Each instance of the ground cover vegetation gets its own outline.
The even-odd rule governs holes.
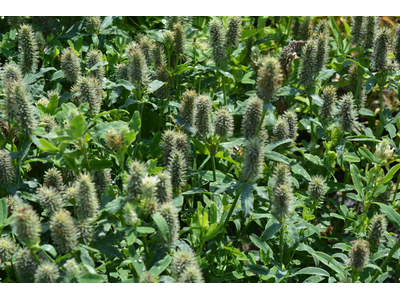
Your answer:
[[[400,174],[399,128],[400,33],[397,18],[368,16],[364,17],[4,17],[0,21],[0,282],[196,282],[399,282]]]

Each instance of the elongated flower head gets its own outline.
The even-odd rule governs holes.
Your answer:
[[[181,151],[177,150],[173,150],[169,159],[169,162],[168,169],[171,175],[171,181],[173,188],[177,190],[184,186],[186,182],[187,164],[185,156]]]
[[[185,133],[181,131],[177,131],[175,135],[175,146],[177,150],[182,152],[185,156],[186,161],[188,164],[191,160],[191,153],[189,139],[186,133]]]
[[[393,157],[393,155],[395,148],[391,147],[388,139],[386,138],[384,138],[378,145],[376,148],[375,154],[377,155],[379,159],[384,160],[391,160]]]
[[[293,17],[292,34],[292,35],[295,40],[299,40],[300,38],[300,21],[298,17]]]
[[[87,53],[86,60],[86,66],[89,70],[90,69],[102,61],[102,59],[103,55],[101,51],[96,49],[93,49]],[[96,70],[92,70],[90,73],[90,76],[100,80],[104,77],[105,73],[104,65],[99,65]]]
[[[372,68],[379,71],[379,70],[384,69],[387,67],[388,58],[387,57],[387,53],[389,49],[390,45],[391,38],[391,34],[390,30],[386,27],[382,27],[377,33],[377,36],[374,45],[374,51],[372,56],[371,65]]]
[[[131,163],[130,167],[129,172],[130,175],[126,184],[126,189],[127,197],[132,200],[135,200],[139,195],[141,191],[142,183],[142,179],[146,176],[147,172],[147,168],[144,164],[136,160]]]
[[[84,26],[87,32],[95,33],[99,31],[101,24],[101,20],[99,16],[85,16],[84,19]]]
[[[356,117],[354,110],[354,101],[352,93],[348,93],[344,95],[343,95],[339,104],[339,108],[338,115],[339,123],[344,131],[352,132],[353,129],[355,125]]]
[[[38,266],[38,267],[35,273],[35,283],[55,283],[60,276],[59,271],[59,270],[56,264],[52,262],[45,262]]]
[[[93,219],[91,218],[87,218],[89,219],[78,220],[77,226],[78,234],[78,238],[79,242],[84,244],[87,245],[92,241],[94,233],[94,226]]]
[[[317,37],[319,34],[323,34],[329,36],[329,29],[330,31],[329,25],[326,19],[323,19],[318,22],[319,23],[315,26],[315,30]]]
[[[359,44],[357,43],[361,42],[362,34],[362,30],[363,16],[356,16],[351,18],[353,22],[351,29],[352,41],[354,44]]]
[[[274,170],[273,176],[274,182],[275,180],[274,189],[282,185],[292,186],[291,185],[291,174],[289,166],[285,164],[281,163],[277,164]]]
[[[387,228],[387,223],[386,218],[382,215],[380,214],[376,214],[372,219],[369,226],[369,241],[374,244],[378,245],[381,241]]]
[[[173,201],[172,200],[172,181],[170,173],[166,171],[161,171],[158,175],[159,180],[157,184],[156,191],[156,197],[159,203],[163,204],[164,203]]]
[[[106,141],[106,147],[112,151],[116,151],[122,149],[124,145],[125,141],[125,135],[126,131],[124,130],[117,130],[113,128],[108,130],[107,131],[105,135]]]
[[[39,217],[37,214],[29,204],[19,204],[14,210],[12,216],[13,219],[11,224],[13,232],[18,238],[18,239],[24,243],[28,246],[32,246],[39,243],[40,239],[41,227]]]
[[[33,28],[29,25],[22,25],[18,31],[18,48],[19,54],[18,58],[19,64],[24,74],[29,73],[35,73],[37,68],[38,60],[38,48],[35,34]]]
[[[151,50],[154,44],[154,41],[152,40],[147,36],[143,35],[139,40],[139,47],[144,55],[146,59],[147,64],[148,66],[151,62]]]
[[[79,104],[86,102],[89,104],[89,112],[91,116],[96,116],[100,111],[102,103],[102,97],[103,91],[101,88],[101,83],[96,79],[92,77],[79,77],[76,85],[77,89],[80,94],[79,99]]]
[[[134,84],[136,88],[142,88],[143,86],[147,86],[149,78],[148,77],[148,68],[145,57],[142,51],[137,45],[133,43],[127,46],[126,53],[128,60],[128,77],[130,81]]]
[[[400,64],[400,27],[397,27],[395,32],[394,43],[394,50],[393,52],[397,62],[398,63]]]
[[[12,29],[18,28],[26,21],[26,17],[24,16],[7,16],[6,18],[8,26]]]
[[[237,48],[238,47],[241,35],[241,17],[237,16],[232,16],[234,17],[229,17],[227,26],[226,39],[226,43],[233,48]]]
[[[169,30],[165,30],[163,33],[163,38],[166,49],[170,50],[172,47],[174,43],[174,36],[173,32]]]
[[[174,275],[177,279],[178,278],[189,268],[197,265],[197,263],[195,255],[191,249],[189,248],[190,249],[178,250],[178,251],[174,253],[172,261],[172,271]]]
[[[264,144],[259,138],[255,137],[248,140],[245,151],[244,160],[242,167],[242,176],[244,181],[255,182],[259,179],[262,174],[264,165],[263,166],[264,158]]]
[[[79,276],[80,271],[80,267],[79,265],[74,258],[70,259],[69,259],[63,266],[68,277],[73,278],[75,278]]]
[[[373,48],[376,35],[378,19],[378,17],[374,16],[367,16],[363,18],[362,28],[361,31],[362,37],[361,42],[362,46],[366,49],[371,48]]]
[[[164,241],[166,242],[170,245],[174,242],[179,238],[179,232],[180,228],[178,214],[175,209],[172,203],[173,202],[166,202],[159,207],[159,212],[164,218],[168,226],[170,236],[168,241]]]
[[[39,125],[40,126],[44,128],[46,133],[50,133],[52,130],[57,124],[57,123],[54,117],[48,114],[46,114],[42,116],[40,120]]]
[[[196,100],[197,94],[195,90],[188,90],[183,94],[181,102],[181,106],[179,110],[182,117],[185,121],[189,123],[193,126],[195,124],[196,106]]]
[[[51,216],[50,225],[51,237],[57,248],[61,253],[66,253],[70,252],[74,249],[78,242],[78,232],[75,226],[74,221],[69,212],[65,210],[60,210]]]
[[[311,30],[311,17],[307,16],[308,17],[304,17],[303,21],[300,26],[299,31],[300,38],[303,40],[308,40],[310,36]]]
[[[368,241],[367,241],[360,239],[359,240],[355,240],[351,242],[352,246],[351,251],[349,258],[348,265],[352,267],[353,269],[360,270],[366,267],[369,261],[370,252],[369,249],[369,245]]]
[[[166,66],[167,64],[167,60],[164,48],[162,44],[158,43],[154,43],[151,47],[150,52],[152,60],[154,63],[155,70],[162,66]]]
[[[299,83],[306,88],[312,87],[315,83],[315,75],[317,68],[316,63],[316,59],[317,43],[313,40],[309,40],[303,48],[303,53],[301,59],[301,67],[299,75]]]
[[[64,182],[67,186],[69,183],[73,183],[76,179],[76,176],[73,170],[68,169],[64,168],[62,168],[61,171],[62,177],[64,181]]]
[[[266,56],[259,61],[260,67],[258,71],[257,84],[257,93],[258,97],[264,101],[271,101],[275,99],[276,93],[280,88],[282,84],[283,78],[281,67],[278,59],[274,57],[270,56]]]
[[[97,193],[99,198],[101,198],[101,195],[106,192],[108,186],[112,184],[110,169],[101,169],[103,170],[92,171],[92,175],[94,183],[96,187]]]
[[[32,104],[30,100],[30,96],[24,83],[22,82],[15,82],[12,87],[11,94],[12,103],[11,104],[13,113],[18,127],[20,131],[24,133],[29,135],[33,130],[35,126],[35,122],[34,109]]]
[[[38,266],[38,263],[36,262],[29,249],[25,247],[26,248],[20,248],[15,255],[15,262],[14,266],[16,273],[18,280],[23,283],[28,283],[33,282],[35,273]]]
[[[173,35],[174,47],[174,51],[177,56],[182,56],[185,48],[185,38],[186,40],[185,32],[184,28],[181,22],[177,22],[179,23],[174,24],[173,29]]]
[[[11,261],[12,257],[15,252],[17,248],[17,246],[13,241],[12,239],[11,239],[7,236],[3,237],[0,237],[0,264],[2,264],[6,262]]]
[[[260,124],[263,112],[263,102],[257,97],[252,97],[254,98],[250,99],[246,107],[245,112],[243,116],[242,123],[242,130],[244,134],[246,139],[249,139],[256,136],[259,125]]]
[[[117,80],[129,80],[128,75],[128,64],[126,63],[122,63],[124,64],[120,64],[116,65],[115,72],[116,81]]]
[[[327,119],[332,116],[334,115],[334,110],[337,99],[336,89],[332,86],[328,86],[324,89],[322,98],[323,100],[323,104],[320,110],[320,113],[323,118]]]
[[[308,192],[311,198],[320,200],[324,200],[323,199],[327,191],[328,187],[323,177],[319,175],[315,175],[317,176],[313,176],[311,181],[309,184],[308,188]]]
[[[212,103],[210,97],[206,95],[202,95],[198,97],[197,101],[196,122],[195,121],[196,128],[199,134],[206,136],[210,133],[212,132],[211,114],[212,108]]]
[[[51,187],[55,188],[56,190],[61,191],[64,189],[63,178],[61,172],[57,169],[53,167],[53,168],[48,169],[45,173],[43,179],[43,185],[50,188]]]
[[[142,180],[142,185],[141,190],[142,188],[142,194],[143,198],[148,199],[152,199],[156,191],[156,188],[158,184],[159,180],[157,176],[145,176]]]
[[[161,65],[156,71],[154,75],[156,80],[158,80],[165,83],[168,83],[170,76],[167,65]],[[160,88],[156,90],[154,94],[157,98],[161,99],[165,99],[169,97],[169,85],[165,84],[160,87]]]
[[[217,134],[221,139],[226,140],[230,138],[233,134],[234,126],[234,120],[232,115],[227,109],[223,107],[224,108],[219,108],[215,113],[215,134]]]
[[[279,118],[275,123],[274,125],[273,132],[277,139],[278,140],[289,138],[289,130],[290,130],[288,122],[286,118]]]
[[[209,23],[210,44],[211,44],[213,56],[214,60],[216,64],[217,65],[221,64],[226,58],[226,45],[225,30],[222,23],[220,19],[212,19]]]
[[[43,209],[49,213],[49,215],[51,215],[63,208],[63,203],[61,195],[58,191],[58,190],[51,186],[47,187],[48,186],[44,186],[38,189],[37,197],[38,201]]]
[[[78,219],[84,219],[94,217],[97,215],[99,207],[99,203],[96,192],[95,186],[90,175],[83,172],[77,179],[76,184],[75,182],[76,193],[75,197],[76,201],[77,211],[77,215]]]
[[[161,139],[161,143],[163,158],[165,166],[166,165],[168,165],[171,154],[176,148],[176,142],[175,138],[176,132],[175,130],[167,130],[163,132]]]
[[[1,68],[0,75],[1,81],[3,82],[5,86],[9,83],[18,82],[22,81],[23,76],[21,68],[17,65],[15,64],[7,63]]]
[[[72,48],[68,47],[70,48],[67,48],[63,49],[61,57],[61,66],[63,71],[65,75],[66,80],[72,83],[78,82],[77,81],[80,76],[80,62],[78,57]]]
[[[316,49],[315,66],[316,68],[315,73],[318,73],[325,68],[328,57],[329,51],[329,44],[328,37],[326,34],[320,33],[317,37],[316,42],[317,44]]]
[[[14,181],[14,168],[12,164],[12,160],[10,154],[2,150],[0,150],[0,186],[6,186],[8,185]]]
[[[128,203],[124,206],[123,210],[123,214],[122,215],[126,225],[130,226],[134,226],[137,223],[138,219],[137,215],[133,207],[130,203]]]
[[[178,282],[181,283],[204,283],[203,277],[201,271],[197,265],[193,265],[186,268],[186,269],[181,275],[178,279]]]
[[[292,188],[288,185],[279,185],[278,187],[274,188],[273,192],[272,211],[273,215],[281,222],[285,222],[283,221],[288,218],[292,210],[293,193]]]
[[[288,138],[290,138],[294,140],[296,140],[297,135],[297,131],[298,123],[297,115],[293,110],[289,110],[284,113],[283,117],[286,121],[288,125]]]

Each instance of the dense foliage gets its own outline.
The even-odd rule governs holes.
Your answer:
[[[400,114],[397,108],[399,93],[400,34],[395,17],[359,17],[6,17],[0,20],[0,57],[2,64],[0,75],[0,282],[399,282],[400,179],[399,144]]]

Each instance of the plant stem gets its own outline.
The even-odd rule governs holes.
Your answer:
[[[284,242],[283,238],[284,230],[284,226],[286,225],[282,225],[281,229],[280,230],[280,256],[279,256],[281,268],[283,268],[283,256]]]
[[[381,266],[380,267],[381,270],[383,271],[383,270],[389,262],[389,261],[397,250],[400,248],[400,238],[396,243],[392,249],[389,254],[383,262]],[[373,278],[371,279],[370,283],[374,283],[377,278],[378,278],[379,274],[379,270],[376,270]]]
[[[397,178],[396,188],[395,188],[393,197],[392,201],[395,201],[396,195],[399,187],[400,181],[400,172]]]
[[[383,111],[383,89],[384,88],[380,87],[380,112],[382,115]]]
[[[313,118],[313,113],[312,104],[313,106],[312,102],[312,98],[310,95],[309,99],[310,105],[310,118],[311,134],[311,140],[313,140],[314,136],[314,126],[312,120],[311,122],[311,118]]]
[[[263,124],[267,111],[265,110],[263,110],[263,112],[262,117],[258,126],[257,132],[256,136],[258,136]]]
[[[225,77],[222,73],[221,75],[222,79],[223,95],[224,102],[224,106],[228,106],[227,105],[226,90]]]
[[[213,155],[211,155],[212,164],[213,174],[213,181],[216,182],[216,171],[215,156]]]
[[[223,224],[223,228],[226,228],[227,223],[228,223],[231,216],[233,212],[234,208],[235,208],[239,198],[241,191],[242,188],[241,187],[236,191],[236,195],[229,212],[228,213],[228,214]]]

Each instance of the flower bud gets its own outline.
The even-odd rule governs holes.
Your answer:
[[[369,226],[369,239],[371,243],[378,245],[381,241],[387,228],[387,223],[386,219],[383,215],[379,214],[376,214],[372,219]]]
[[[186,268],[186,269],[181,275],[178,279],[178,282],[181,283],[204,283],[204,281],[200,270],[197,265],[193,265]]]
[[[107,189],[108,186],[112,184],[110,169],[103,169],[96,171],[92,171],[92,175],[94,183],[96,187],[98,197],[101,198],[101,195],[105,193]]]
[[[332,86],[328,86],[324,89],[322,98],[323,100],[323,104],[320,110],[320,113],[323,118],[327,119],[335,114],[334,113],[335,104],[337,100],[336,89]]]
[[[19,204],[14,210],[12,216],[12,221],[11,225],[13,232],[18,238],[22,242],[28,246],[32,246],[39,243],[40,239],[41,227],[39,217],[37,214],[29,204]]]
[[[256,136],[259,125],[260,124],[263,112],[263,102],[257,97],[253,97],[255,98],[250,99],[246,107],[245,112],[243,116],[242,123],[242,130],[244,134],[246,139],[250,139]]]
[[[76,83],[77,91],[81,94],[78,98],[79,104],[86,102],[89,104],[89,112],[91,116],[95,116],[99,113],[101,108],[102,102],[103,91],[101,87],[101,83],[97,79],[89,77],[79,77],[77,84]]]
[[[156,191],[156,195],[158,202],[162,204],[167,202],[171,202],[172,200],[172,189],[171,176],[169,172],[165,171],[161,171],[158,175],[159,180],[157,184]]]
[[[113,151],[117,151],[123,148],[125,140],[125,130],[117,130],[112,128],[112,129],[107,130],[105,137],[106,139],[106,147],[109,149]]]
[[[178,190],[179,189],[185,185],[186,181],[187,163],[185,157],[185,156],[181,151],[177,150],[173,150],[169,159],[169,162],[168,169],[171,175],[171,181],[173,188]]]
[[[179,110],[181,115],[184,120],[193,126],[195,124],[196,106],[196,100],[197,94],[195,90],[188,90],[183,94],[181,102],[181,106]]]
[[[22,25],[18,31],[18,50],[19,52],[18,61],[22,71],[24,74],[29,73],[35,73],[38,63],[38,48],[35,34],[33,28],[29,25]]]
[[[276,220],[278,220],[283,223],[285,219],[287,219],[291,213],[292,207],[293,193],[292,189],[290,185],[279,185],[279,186],[273,189],[272,214],[278,219]]]
[[[244,181],[255,182],[261,177],[263,171],[264,165],[264,143],[260,139],[255,137],[250,139],[247,143],[244,157],[244,161],[242,167],[242,176]]]
[[[297,136],[297,132],[298,122],[297,115],[293,110],[289,110],[284,113],[283,117],[286,121],[288,125],[288,138],[295,140],[296,140]]]
[[[353,95],[350,93],[346,93],[348,94],[343,95],[339,104],[338,118],[339,122],[339,123],[342,127],[344,131],[352,132],[353,129],[355,125],[356,118],[354,110],[354,104]]]
[[[212,19],[209,23],[210,44],[211,44],[214,61],[215,61],[216,65],[220,65],[226,58],[226,44],[225,31],[222,22],[218,19]]]
[[[129,174],[130,174],[129,178],[126,184],[126,191],[127,197],[131,200],[136,200],[138,197],[142,187],[142,179],[146,176],[147,172],[147,170],[146,166],[142,163],[138,161],[133,161],[131,165],[130,166]]]
[[[398,63],[400,64],[400,27],[398,27],[395,32],[394,43],[394,50],[393,52],[397,62]]]
[[[116,80],[129,80],[128,75],[128,64],[124,63],[122,64],[120,64],[116,65],[115,74]]]
[[[278,164],[277,164],[274,170],[273,177],[271,178],[273,178],[275,182],[274,185],[274,189],[275,189],[280,186],[283,185],[291,186],[291,174],[289,166],[285,164],[281,163],[280,163]]]
[[[369,244],[366,240],[358,239],[360,240],[355,240],[351,242],[352,247],[351,250],[349,257],[348,265],[352,267],[353,269],[360,270],[366,267],[369,261],[370,252],[369,249]]]
[[[169,232],[170,234],[169,241],[165,241],[170,245],[174,242],[179,238],[179,233],[180,227],[179,223],[178,214],[175,210],[174,206],[173,206],[172,202],[166,202],[159,207],[159,211],[160,215],[162,215],[166,222],[168,226]]]
[[[176,131],[172,130],[167,130],[163,132],[161,139],[162,154],[165,165],[168,165],[171,154],[176,148],[176,141],[175,139]]]
[[[315,67],[316,67],[315,73],[317,74],[326,67],[326,63],[328,58],[329,52],[329,45],[328,36],[322,33],[317,36],[316,42],[317,46],[316,47]]]
[[[289,125],[286,119],[284,118],[279,118],[275,123],[274,125],[273,132],[277,139],[278,140],[282,140],[288,138],[289,138]]]
[[[59,191],[62,191],[65,187],[63,183],[63,179],[62,175],[60,171],[53,167],[47,170],[44,175],[43,185],[46,187],[52,187]]]
[[[12,164],[12,159],[9,153],[6,152],[2,150],[0,150],[0,186],[7,186],[14,181],[14,168]]]
[[[315,74],[317,69],[316,62],[316,57],[317,45],[314,40],[309,40],[303,48],[303,53],[301,59],[301,66],[299,76],[299,83],[306,88],[309,88],[315,85]]]
[[[37,197],[38,201],[43,209],[51,215],[63,208],[63,203],[62,198],[58,190],[51,186],[50,187],[44,186],[38,189]]]
[[[23,283],[28,283],[33,282],[35,273],[38,266],[38,263],[36,262],[29,249],[27,247],[19,249],[15,255],[15,261],[14,266],[16,273],[18,280]]]
[[[84,19],[84,27],[86,30],[87,31],[91,33],[95,33],[99,32],[101,24],[101,20],[99,16],[85,16]]]
[[[63,49],[61,57],[61,67],[63,72],[64,72],[66,80],[72,83],[76,83],[77,82],[79,77],[80,77],[80,62],[78,57],[72,48],[68,47],[70,48],[67,48]]]
[[[233,134],[234,126],[234,120],[232,114],[225,108],[219,108],[215,113],[215,134],[217,134],[222,140],[226,140],[230,138]]]
[[[158,43],[154,43],[151,47],[150,52],[152,60],[154,63],[154,65],[155,69],[159,69],[161,66],[165,66],[167,65],[167,61],[163,45]]]
[[[94,66],[99,63],[103,60],[102,57],[103,55],[101,51],[96,49],[93,49],[87,53],[86,60],[86,66],[89,70],[90,69]],[[95,70],[90,71],[90,77],[93,77],[101,81],[102,79],[105,75],[105,70],[104,65],[101,65]]]
[[[137,222],[138,220],[137,215],[134,209],[130,203],[128,203],[124,206],[123,210],[123,214],[122,215],[126,225],[129,226],[134,226]]]
[[[139,47],[141,50],[146,60],[147,65],[149,65],[151,62],[151,50],[155,42],[148,37],[144,35],[140,37],[139,42]]]
[[[293,23],[291,31],[292,29],[292,35],[295,40],[297,40],[301,39],[300,36],[300,21],[298,17],[293,17]]]
[[[330,30],[329,25],[326,19],[321,19],[315,27],[315,31],[317,36],[321,34],[328,36],[329,36],[329,32]]]
[[[178,250],[178,251],[174,253],[172,261],[172,272],[176,278],[178,278],[189,268],[197,265],[195,254],[193,252],[190,248],[186,249],[182,250]]]
[[[177,22],[179,23],[174,24],[173,29],[173,34],[174,50],[176,57],[181,57],[185,48],[185,46],[186,40],[185,42],[186,37],[184,28],[181,22]]]
[[[371,65],[372,68],[378,71],[387,67],[388,58],[387,57],[387,53],[389,49],[391,40],[391,33],[389,29],[385,27],[383,27],[377,32],[377,36],[376,39],[374,43],[374,51],[372,56]]]
[[[3,237],[0,237],[0,264],[4,264],[6,262],[11,261],[12,257],[15,252],[17,248],[17,246],[13,241],[12,239],[7,236]]]
[[[300,39],[305,41],[309,39],[311,31],[311,17],[307,16],[308,17],[304,17],[303,21],[300,26],[299,31]]]
[[[211,115],[212,107],[212,103],[209,96],[205,95],[202,95],[198,97],[197,102],[196,121],[195,122],[196,128],[199,134],[206,136],[212,131]]]
[[[281,88],[283,77],[279,61],[277,58],[271,56],[267,56],[262,58],[259,62],[260,68],[259,66],[257,81],[257,94],[260,99],[267,102],[275,100],[276,92]]]
[[[48,114],[41,116],[41,118],[39,124],[40,126],[44,127],[46,133],[50,133],[55,126],[57,125],[56,121],[54,117]]]
[[[12,87],[11,94],[11,98],[12,102],[11,104],[13,113],[18,127],[20,131],[24,133],[29,135],[33,130],[35,126],[35,120],[33,107],[30,100],[30,95],[27,90],[23,82],[15,82]]]
[[[323,199],[328,189],[328,187],[326,183],[324,178],[322,176],[316,175],[317,176],[313,176],[311,182],[309,183],[308,190],[309,196],[314,199],[320,200],[324,200]]]
[[[38,266],[38,267],[35,273],[35,283],[55,283],[60,276],[58,268],[56,264],[52,262],[45,262]]]
[[[353,22],[351,29],[352,41],[354,44],[358,44],[360,41],[361,43],[362,33],[361,34],[363,19],[365,17],[360,16],[351,17]]]
[[[67,253],[72,251],[76,246],[78,242],[78,232],[74,224],[74,221],[69,212],[65,210],[59,210],[51,216],[50,225],[51,237],[58,250],[62,253]]]
[[[89,218],[89,219],[78,220],[77,227],[78,234],[78,238],[79,242],[84,244],[87,245],[92,241],[94,233],[94,229],[93,219]]]
[[[81,173],[77,180],[75,184],[76,192],[75,198],[76,202],[77,214],[78,219],[84,219],[94,217],[96,217],[99,208],[99,204],[94,184],[90,175],[85,173]]]
[[[79,276],[80,271],[80,267],[74,258],[71,259],[70,259],[64,264],[64,268],[66,273],[68,277],[73,278],[75,278]]]
[[[234,49],[238,47],[240,38],[241,36],[241,17],[237,16],[233,16],[228,18],[228,20],[226,36],[227,39],[226,44]]]
[[[132,43],[133,44],[128,45],[126,49],[126,54],[128,59],[128,63],[127,70],[129,80],[134,84],[136,89],[138,89],[147,86],[148,82],[148,69],[145,57],[143,53],[140,49],[136,44]]]
[[[376,148],[375,154],[377,155],[379,159],[384,160],[390,160],[393,158],[394,148],[390,146],[389,141],[387,138],[384,138],[378,145]]]
[[[376,35],[378,19],[378,17],[374,16],[367,16],[363,18],[361,33],[362,35],[361,43],[362,45],[365,49],[373,48]]]

